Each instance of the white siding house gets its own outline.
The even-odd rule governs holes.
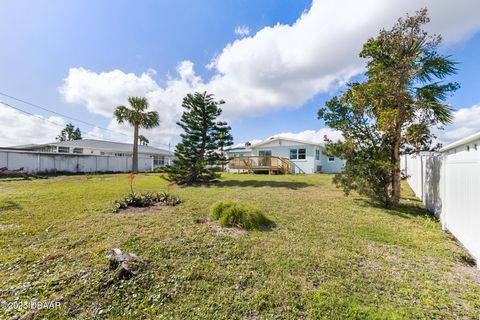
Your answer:
[[[292,173],[314,173],[318,172],[327,173],[337,173],[342,171],[345,161],[338,158],[328,156],[324,154],[324,145],[320,144],[316,144],[304,141],[286,138],[278,137],[244,148],[233,148],[227,151],[227,156],[230,157],[240,156],[238,157],[253,156],[274,156],[289,159]]]
[[[131,157],[133,152],[133,144],[90,139],[82,139],[80,140],[67,141],[50,143],[38,145],[34,145],[11,147],[15,149],[68,154],[74,154],[95,155],[119,157]],[[173,154],[167,150],[156,148],[155,147],[139,145],[138,150],[139,157],[144,158],[151,158],[153,161],[153,166],[157,166],[161,167],[169,164],[173,158]]]
[[[6,148],[0,148],[0,167],[7,167],[8,169],[15,170],[21,168],[29,172],[128,172],[132,166],[132,161],[133,145],[131,144],[89,139],[59,142],[36,145],[32,145],[18,146]],[[149,171],[156,167],[162,167],[171,163],[174,157],[172,153],[166,150],[147,146],[139,146],[138,165],[140,171]]]

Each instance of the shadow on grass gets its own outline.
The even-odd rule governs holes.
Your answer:
[[[412,202],[408,203],[403,202],[393,208],[386,208],[380,204],[363,198],[359,198],[353,199],[361,204],[360,205],[377,208],[383,210],[387,213],[409,219],[413,217],[426,217],[435,218],[435,216],[422,206],[422,202],[415,198],[411,197],[402,197],[401,199]]]
[[[224,180],[214,185],[220,187],[262,187],[285,188],[290,189],[297,190],[295,189],[305,188],[314,185],[307,183],[303,182],[283,181],[276,181],[246,180]]]
[[[4,211],[13,210],[17,210],[22,208],[19,204],[10,200],[6,200],[8,201],[0,202],[0,212]]]

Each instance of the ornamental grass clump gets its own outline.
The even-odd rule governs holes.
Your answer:
[[[230,201],[217,201],[211,208],[210,215],[210,219],[217,220],[222,227],[236,227],[247,230],[257,230],[272,227],[275,225],[273,221],[266,217],[262,210],[254,206]]]

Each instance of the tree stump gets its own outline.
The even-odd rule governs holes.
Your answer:
[[[145,266],[145,261],[140,257],[132,253],[126,253],[122,252],[119,248],[114,248],[110,250],[108,257],[109,261],[109,266],[111,270],[117,270],[115,278],[119,280],[124,279],[128,279],[132,277],[137,275]]]

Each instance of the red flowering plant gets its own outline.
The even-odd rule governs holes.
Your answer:
[[[131,171],[128,175],[128,179],[130,183],[131,194],[132,193],[134,193],[133,188],[133,180],[135,179],[136,175],[133,173]]]

